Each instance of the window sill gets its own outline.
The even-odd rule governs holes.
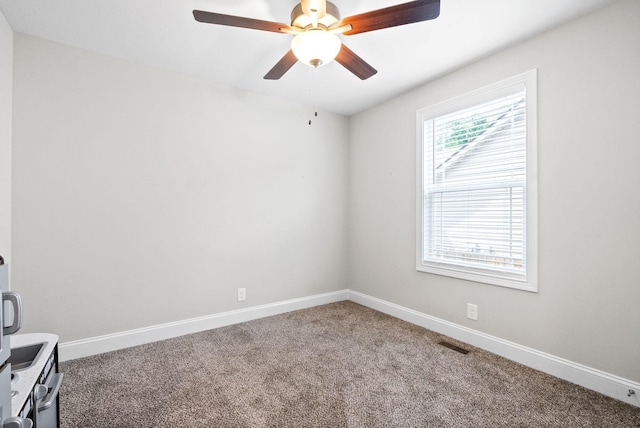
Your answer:
[[[527,278],[522,275],[517,274],[511,275],[499,272],[479,269],[467,268],[439,263],[435,264],[426,262],[419,261],[416,267],[417,271],[427,273],[456,278],[465,280],[493,285],[526,291],[537,293],[537,281],[531,278]]]

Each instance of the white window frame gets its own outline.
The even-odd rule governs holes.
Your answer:
[[[422,109],[416,112],[417,157],[416,216],[416,267],[418,271],[534,292],[538,292],[537,182],[537,70],[535,69]],[[425,236],[424,211],[425,190],[424,185],[424,121],[500,98],[524,88],[526,97],[526,131],[525,246],[525,274],[512,275],[507,272],[498,272],[494,270],[467,266],[462,263],[424,261]]]

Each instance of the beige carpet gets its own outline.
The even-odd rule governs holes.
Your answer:
[[[640,409],[533,370],[494,355],[351,302],[340,302],[168,340],[63,363],[60,368],[65,374],[61,397],[61,427],[359,427],[640,427]],[[471,351],[465,355],[437,344],[443,339]]]

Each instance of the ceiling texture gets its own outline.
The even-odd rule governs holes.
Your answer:
[[[615,0],[441,0],[441,15],[435,20],[348,36],[340,35],[341,40],[379,72],[363,82],[335,61],[316,69],[298,62],[280,80],[264,80],[263,77],[290,47],[292,35],[200,23],[195,21],[191,12],[195,9],[289,24],[291,11],[298,2],[291,0],[0,0],[0,8],[13,30],[71,46],[201,78],[218,84],[285,99],[319,109],[349,116],[365,110],[385,100],[467,64],[609,4]],[[406,0],[332,0],[344,17],[406,2]]]

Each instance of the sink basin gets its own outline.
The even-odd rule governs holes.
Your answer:
[[[27,333],[25,334],[16,334],[10,336],[10,344],[11,354],[7,362],[11,364],[12,381],[11,388],[11,417],[19,417],[21,413],[25,408],[26,403],[32,398],[32,392],[41,379],[41,375],[46,368],[47,370],[47,364],[53,364],[53,359],[58,341],[58,336],[54,334],[44,333]]]
[[[36,343],[36,344],[14,348],[11,349],[11,355],[8,361],[11,365],[12,371],[24,370],[32,366],[35,361],[36,361],[39,354],[44,347],[45,343]]]

